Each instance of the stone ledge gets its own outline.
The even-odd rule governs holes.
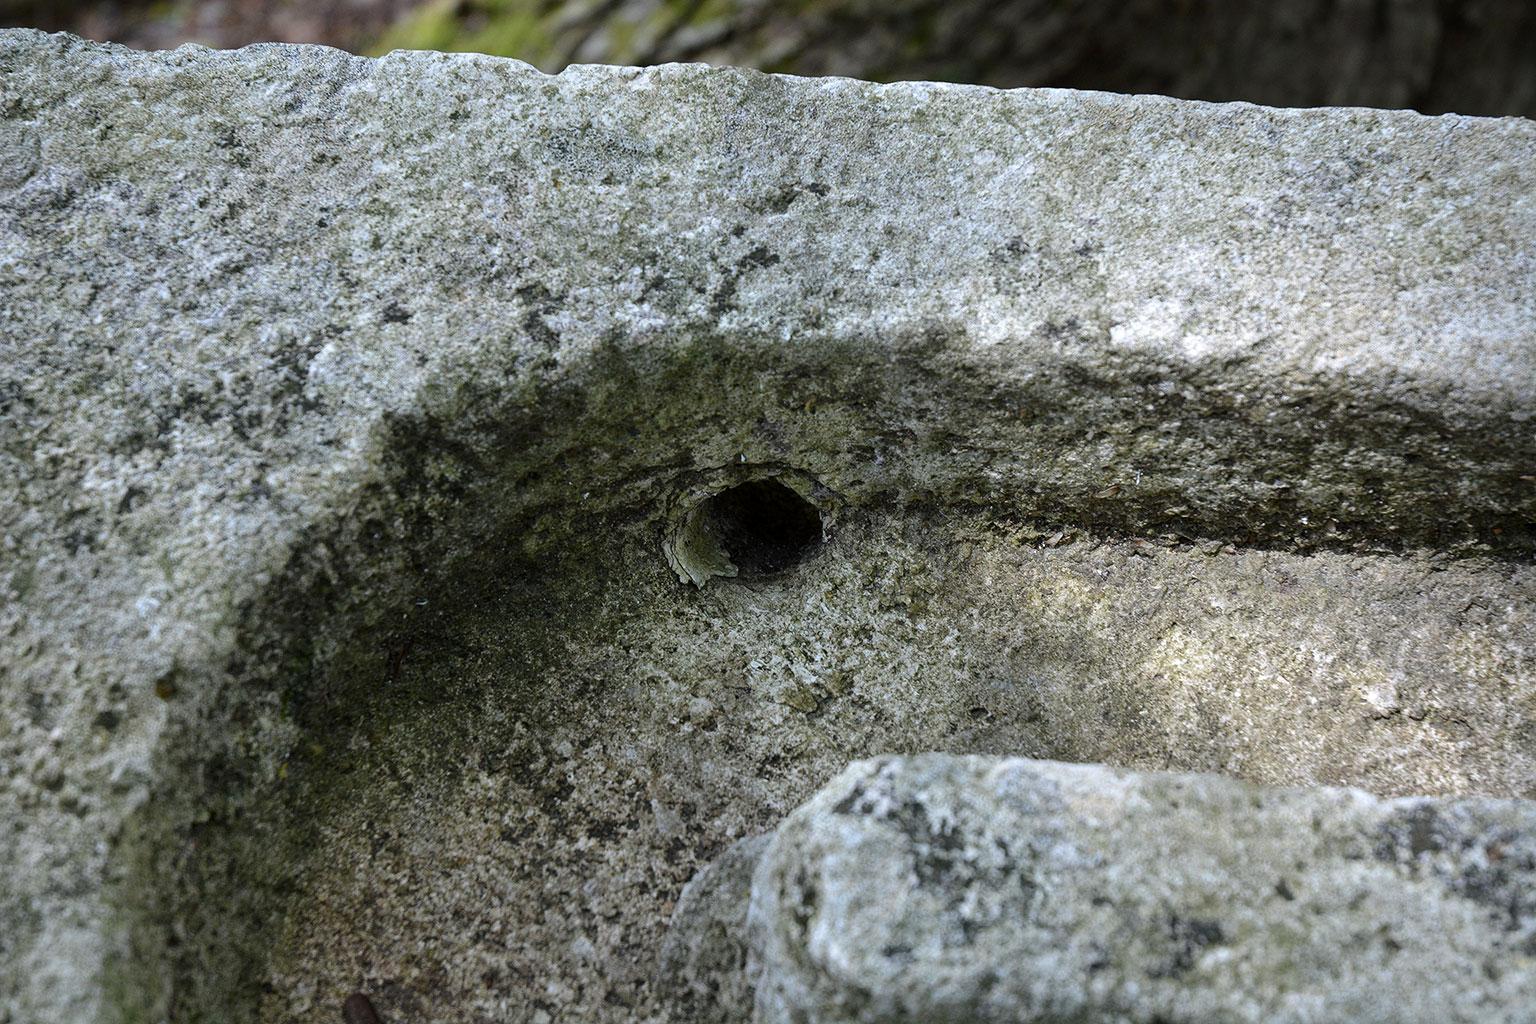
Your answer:
[[[1137,1021],[1400,1024],[1525,1022],[1536,1000],[1536,803],[1470,799],[1377,799],[1356,790],[1268,790],[1213,776],[1119,772],[1101,766],[933,755],[857,762],[784,822],[761,851],[752,885],[750,934],[756,963],[756,1021],[846,1024],[959,1020],[1003,1024],[1083,1019]],[[696,945],[728,949],[731,932],[717,928]],[[719,964],[728,958],[694,957],[690,964]]]

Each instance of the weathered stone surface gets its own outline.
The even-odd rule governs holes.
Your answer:
[[[857,762],[786,820],[767,845],[752,886],[751,931],[759,962],[756,1019],[764,1024],[917,1024],[952,1020],[991,1024],[1069,1021],[1417,1024],[1536,1021],[1536,802],[1475,799],[1375,799],[1358,789],[1269,790],[1210,775],[1123,772],[1092,765],[934,755]]]
[[[537,15],[490,0],[420,8],[384,39],[384,48],[462,49],[513,55],[553,72],[574,61],[638,64],[697,61],[808,75],[836,75],[879,80],[928,79],[1002,86],[1062,86],[1126,92],[1155,92],[1195,99],[1246,100],[1282,106],[1363,105],[1473,114],[1536,114],[1536,71],[1528,56],[1536,42],[1536,12],[1520,0],[1475,0],[1450,5],[1436,0],[1399,0],[1374,7],[1359,0],[1271,0],[1262,4],[1198,3],[1179,0],[823,0],[811,5],[733,0],[694,4],[679,0],[573,0],[544,6]],[[270,37],[247,31],[241,42]]]
[[[697,874],[681,891],[659,958],[658,973],[664,995],[677,1021],[695,1022],[747,1020],[751,1015],[756,996],[755,971],[749,969],[751,952],[748,915],[754,874],[772,837],[765,834],[739,840]]]
[[[668,1020],[655,973],[662,934],[686,880],[736,839],[767,830],[856,756],[941,750],[1218,771],[1272,784],[1358,784],[1380,792],[1536,795],[1535,397],[1536,125],[1353,110],[1290,112],[1117,96],[786,79],[730,70],[577,68],[555,78],[503,59],[404,53],[376,61],[292,46],[147,55],[21,31],[0,35],[0,797],[0,1003],[11,1022],[333,1020],[346,994],[364,988],[388,1020]],[[779,486],[814,504],[824,531],[784,534],[736,497]]]
[[[1040,86],[1156,93],[1205,100],[1244,100],[1279,106],[1373,106],[1480,115],[1536,115],[1536,10],[1525,0],[1392,0],[1270,0],[1264,3],[1194,3],[1184,0],[822,0],[812,4],[749,0],[553,0],[535,5],[497,0],[424,3],[414,0],[248,0],[236,4],[125,5],[117,0],[12,0],[0,6],[0,25],[25,24],[148,48],[170,48],[189,40],[227,48],[265,41],[318,42],[349,48],[464,50],[516,57],[553,73],[573,62],[648,65],[697,61],[803,75],[951,81],[1006,87]]]

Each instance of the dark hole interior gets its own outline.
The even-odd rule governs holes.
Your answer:
[[[794,490],[772,479],[750,481],[730,488],[708,499],[707,509],[712,529],[722,548],[743,576],[769,574],[788,568],[815,550],[822,541],[822,522],[817,508]]]

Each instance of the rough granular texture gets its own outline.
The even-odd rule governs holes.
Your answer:
[[[362,990],[387,1020],[667,1021],[679,1010],[657,975],[666,926],[686,882],[734,841],[769,829],[858,756],[945,750],[1212,772],[1268,783],[1358,785],[1377,792],[1536,797],[1536,124],[1361,110],[1282,111],[1097,94],[793,79],[725,69],[575,67],[553,78],[510,60],[414,52],[370,60],[303,46],[149,54],[24,31],[0,34],[0,765],[0,1018],[12,1024],[174,1020],[322,1022]]]
[[[1094,765],[931,755],[857,762],[786,820],[765,848],[752,885],[751,935],[758,962],[756,1021],[846,1024],[948,1021],[1007,1024],[1072,1020],[1399,1024],[1528,1022],[1536,1019],[1536,802],[1477,799],[1377,799],[1355,789],[1268,790],[1215,776],[1121,772]]]

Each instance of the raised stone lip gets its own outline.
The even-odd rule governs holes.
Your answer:
[[[857,761],[787,818],[765,841],[726,854],[725,870],[742,877],[732,858],[755,855],[748,920],[727,910],[747,897],[727,874],[688,908],[718,923],[695,939],[695,962],[729,963],[720,947],[750,946],[749,987],[732,992],[740,1000],[755,990],[755,1021],[1007,1021],[1177,1014],[1189,1020],[1516,1021],[1527,1019],[1536,981],[1529,969],[1536,932],[1536,909],[1528,895],[1536,868],[1536,801],[1480,799],[1379,799],[1355,788],[1265,789],[1211,774],[1137,772],[1038,760],[932,754]]]
[[[1,757],[22,765],[0,808],[25,828],[0,838],[0,861],[39,865],[0,885],[0,912],[19,953],[0,966],[0,993],[38,1020],[90,1020],[102,998],[101,963],[124,944],[107,890],[128,872],[112,844],[162,813],[180,827],[196,813],[208,752],[254,754],[253,776],[274,777],[303,728],[283,709],[298,665],[325,665],[362,625],[446,603],[457,570],[557,552],[594,508],[647,530],[647,558],[660,551],[663,499],[683,477],[737,461],[798,465],[858,503],[913,507],[962,498],[1115,539],[1180,529],[1178,542],[1387,556],[1422,549],[1515,575],[1530,561],[1536,362],[1536,127],[1529,121],[1371,110],[1288,110],[1098,93],[807,79],[682,64],[649,71],[583,65],[552,76],[507,58],[407,53],[371,60],[312,45],[148,53],[19,29],[0,33],[1,283],[8,320],[0,369],[0,601]],[[732,371],[768,382],[682,404],[661,386]],[[807,409],[806,371],[840,379],[840,400]]]
[[[791,82],[850,85],[869,90],[972,92],[980,94],[1036,93],[1044,95],[1087,96],[1172,104],[1188,107],[1245,108],[1285,115],[1305,116],[1323,112],[1462,121],[1527,122],[1533,120],[1519,115],[1479,115],[1450,112],[1430,115],[1408,108],[1349,105],[1279,106],[1244,100],[1186,99],[1148,92],[1119,92],[1110,90],[1031,86],[1001,87],[972,83],[917,79],[873,81],[842,75],[806,75],[782,72],[769,72],[748,66],[691,61],[672,61],[643,65],[576,61],[556,71],[547,71],[516,57],[477,52],[399,48],[371,56],[324,44],[259,41],[236,47],[216,47],[190,41],[171,48],[146,51],[114,42],[87,39],[67,31],[50,32],[30,27],[0,28],[0,33],[61,38],[108,50],[162,55],[187,54],[233,54],[270,51],[320,51],[341,54],[352,59],[375,61],[413,59],[497,62],[551,79],[597,74],[614,74],[631,77],[678,70],[754,76]]]

